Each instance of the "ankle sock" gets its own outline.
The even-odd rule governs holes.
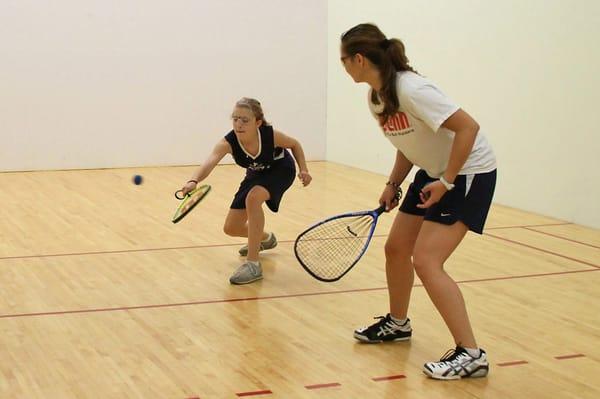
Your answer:
[[[396,318],[390,314],[390,317],[392,321],[393,321],[400,326],[401,326],[405,324],[407,320],[407,318],[401,319]]]
[[[472,357],[475,358],[479,358],[481,354],[481,350],[478,348],[475,349],[471,348],[464,348],[467,353]]]

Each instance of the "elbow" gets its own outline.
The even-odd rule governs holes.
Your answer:
[[[301,146],[299,142],[299,141],[294,139],[293,144],[292,142],[291,150],[294,152],[301,150]]]

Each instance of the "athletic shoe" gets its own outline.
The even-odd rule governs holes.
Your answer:
[[[391,341],[400,341],[409,340],[412,334],[412,330],[409,319],[406,320],[404,324],[400,325],[391,319],[391,315],[389,313],[385,316],[379,316],[374,318],[379,320],[379,321],[370,326],[361,328],[354,331],[354,338],[362,342],[371,343],[377,343]]]
[[[260,243],[259,252],[265,250],[271,249],[277,246],[277,240],[274,234],[270,233],[269,237]],[[248,250],[248,245],[244,245],[244,246],[240,248],[238,252],[242,256],[247,256]]]
[[[457,346],[456,349],[451,349],[441,358],[439,362],[429,362],[424,365],[423,372],[433,379],[448,380],[464,378],[484,377],[488,374],[489,368],[486,352],[481,348],[479,358],[472,357],[464,348]]]
[[[246,262],[238,268],[230,278],[230,283],[238,285],[250,283],[263,278],[262,273],[262,269],[260,263],[256,265],[250,262]]]

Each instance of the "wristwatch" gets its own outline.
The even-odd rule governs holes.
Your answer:
[[[445,187],[448,191],[452,190],[455,186],[455,184],[451,183],[449,183],[442,175],[439,179],[439,180]]]

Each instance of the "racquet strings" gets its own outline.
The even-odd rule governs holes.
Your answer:
[[[186,213],[194,207],[194,205],[198,203],[205,195],[207,191],[208,190],[201,189],[192,192],[189,197],[185,200],[185,204],[183,204],[182,211],[181,213],[184,214]]]
[[[202,200],[208,193],[212,187],[209,185],[202,185],[197,188],[186,195],[177,209],[173,219],[174,223],[179,220],[194,208],[196,204]]]
[[[369,238],[369,233],[374,222],[374,218],[370,215],[344,217],[328,221],[309,230],[300,237],[296,243],[296,254],[306,267],[319,277],[326,280],[337,279],[347,271],[357,260],[361,256]]]

